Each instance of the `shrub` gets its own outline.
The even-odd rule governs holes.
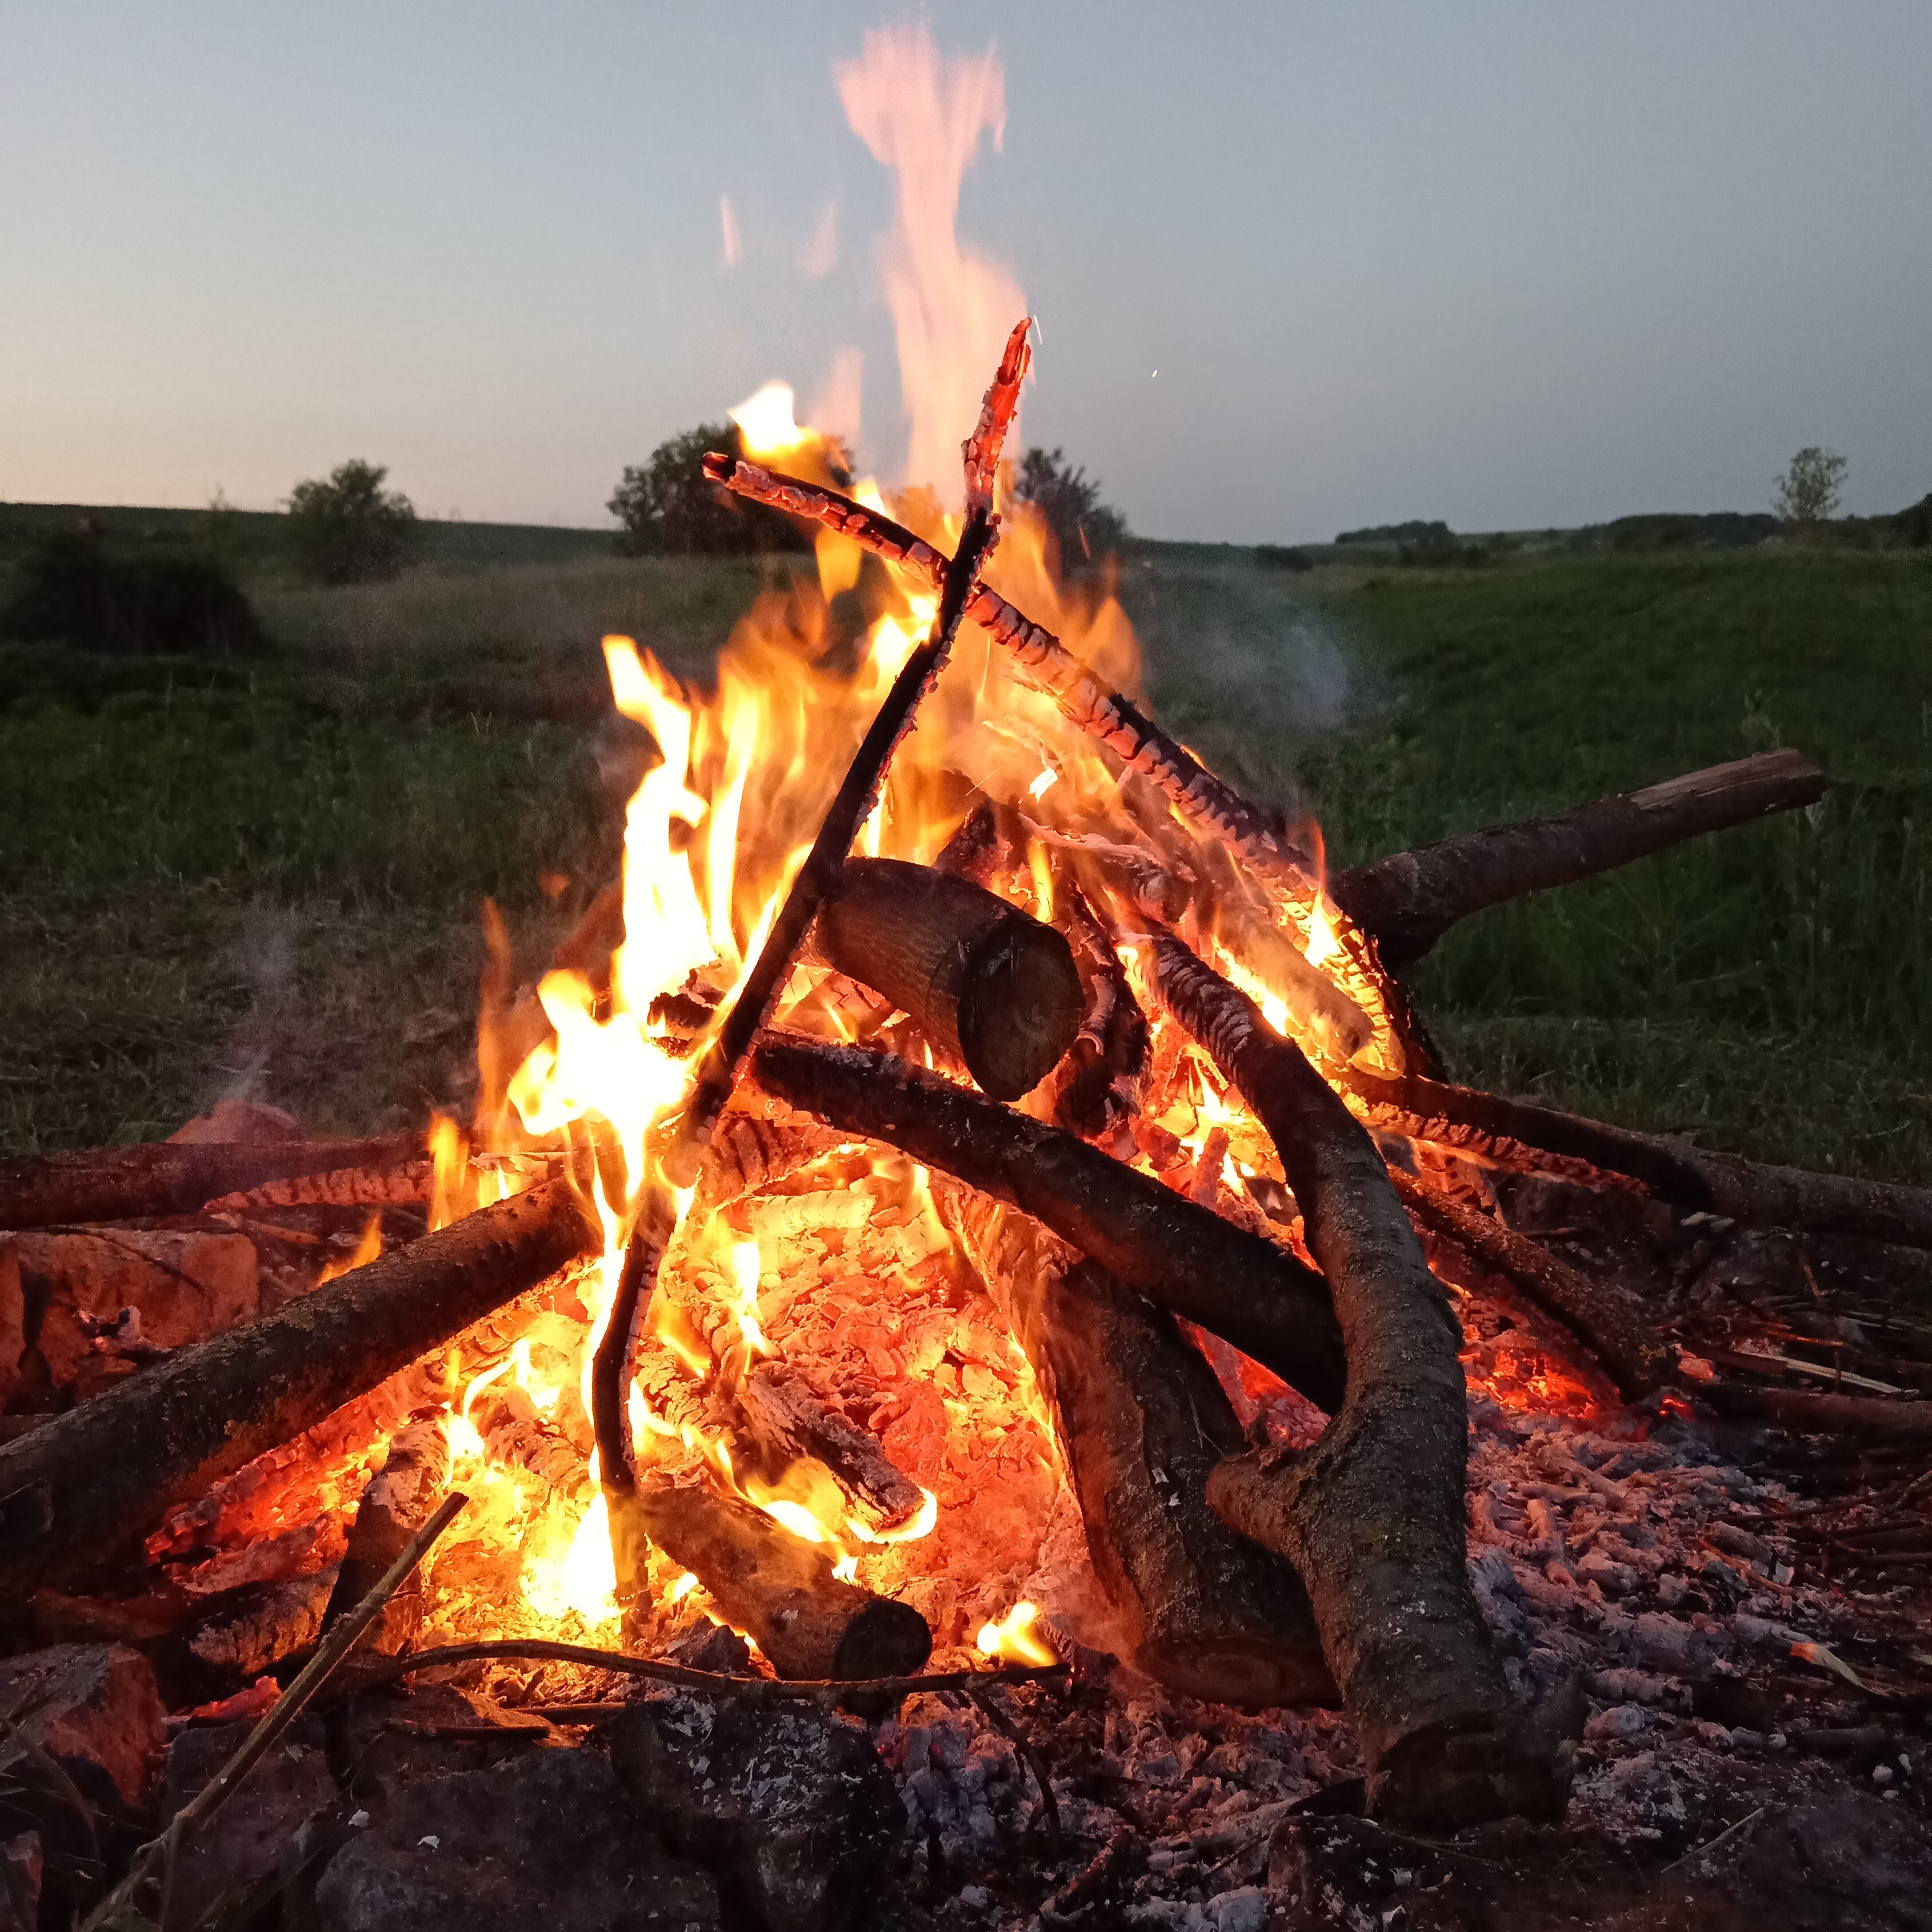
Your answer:
[[[1262,568],[1300,573],[1307,572],[1312,568],[1312,561],[1304,550],[1264,543],[1255,547],[1255,561]]]
[[[394,579],[420,541],[420,526],[413,506],[406,496],[381,488],[388,470],[357,458],[340,465],[327,479],[300,482],[290,494],[288,512],[288,535],[298,566],[305,574],[320,583],[335,584]]]
[[[1032,503],[1041,514],[1058,550],[1058,567],[1064,574],[1074,574],[1120,550],[1129,533],[1124,514],[1100,502],[1100,482],[1067,464],[1061,448],[1049,452],[1034,446],[1025,450],[1012,488],[1017,499]]]
[[[1784,522],[1802,525],[1816,524],[1829,518],[1836,508],[1847,464],[1845,458],[1814,446],[1798,451],[1775,485],[1774,509]]]
[[[808,530],[795,518],[739,497],[704,477],[702,458],[711,450],[742,454],[738,428],[728,423],[701,425],[661,442],[644,466],[627,466],[608,507],[622,526],[616,545],[624,554],[736,554],[808,549],[812,541]]]
[[[1916,548],[1932,547],[1932,493],[1929,493],[1918,502],[1894,514],[1890,520],[1898,540],[1906,546]]]
[[[1445,521],[1413,520],[1404,523],[1366,527],[1337,534],[1336,544],[1402,544],[1425,547],[1447,547],[1454,544],[1454,534]]]
[[[118,655],[212,654],[226,657],[259,647],[262,635],[250,604],[226,566],[214,556],[175,548],[130,558],[111,554],[91,522],[44,534],[28,549],[17,566],[16,593],[0,614],[0,636],[35,642],[63,643],[83,649]]]

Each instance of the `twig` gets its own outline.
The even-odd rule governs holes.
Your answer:
[[[1659,1879],[1667,1877],[1692,1860],[1710,1856],[1753,1825],[1763,1815],[1764,1807],[1756,1808],[1704,1845],[1695,1846],[1658,1874]]]
[[[868,1679],[788,1680],[738,1677],[635,1658],[623,1653],[544,1640],[508,1639],[449,1646],[390,1659],[357,1676],[351,1688],[356,1691],[375,1688],[416,1672],[475,1660],[512,1658],[562,1661],[660,1682],[693,1690],[761,1702],[799,1698],[840,1699],[869,1694],[910,1695],[920,1691],[970,1690],[994,1684],[1063,1682],[1072,1675],[1072,1666],[1006,1666],[988,1671],[971,1670]]]
[[[1043,1754],[994,1701],[988,1692],[976,1687],[969,1689],[968,1695],[995,1730],[1012,1745],[1028,1768],[1040,1790],[1050,1850],[1056,1858],[1060,1853],[1062,1841],[1060,1814],[1051,1781],[1050,1771]]]
[[[452,1492],[366,1595],[339,1624],[213,1779],[174,1816],[163,1835],[140,1848],[127,1876],[86,1922],[86,1932],[138,1916],[136,1894],[159,1873],[164,1886],[159,1923],[165,1925],[167,1886],[176,1856],[184,1840],[213,1816],[256,1763],[282,1735],[383,1610],[386,1604],[469,1500],[463,1493]]]

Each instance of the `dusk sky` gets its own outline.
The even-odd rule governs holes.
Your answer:
[[[1768,508],[1774,476],[1798,446],[1822,442],[1849,458],[1848,509],[1892,511],[1932,489],[1932,5],[1736,4],[933,6],[916,17],[860,6],[28,5],[0,0],[0,500],[271,506],[299,478],[364,455],[430,514],[597,524],[622,465],[782,376],[808,402],[862,356],[860,457],[888,485],[904,479],[908,430],[878,244],[893,224],[893,179],[850,125],[834,72],[881,23],[923,18],[942,57],[995,57],[1004,77],[1004,137],[982,133],[959,200],[961,244],[1004,267],[1042,325],[1022,432],[1083,462],[1147,536],[1316,540],[1359,523],[1438,516],[1464,530],[1572,524],[1640,511]]]

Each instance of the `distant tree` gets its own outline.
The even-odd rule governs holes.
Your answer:
[[[334,584],[391,579],[398,574],[421,538],[418,516],[408,496],[382,489],[388,469],[357,458],[340,464],[326,480],[302,481],[291,492],[288,513],[289,536],[299,566],[306,574],[320,582]]]
[[[1891,520],[1900,542],[1914,548],[1932,546],[1932,494],[1929,494],[1917,503],[1894,514]]]
[[[1015,496],[1036,506],[1058,544],[1060,570],[1071,575],[1120,550],[1129,533],[1124,514],[1100,502],[1101,483],[1066,463],[1062,448],[1048,452],[1035,446],[1025,450],[1014,484]]]
[[[1838,507],[1842,482],[1847,468],[1846,458],[1816,446],[1808,446],[1796,453],[1786,472],[1777,480],[1774,502],[1774,512],[1782,521],[1802,525],[1816,524],[1830,518]]]
[[[738,554],[809,548],[812,538],[796,520],[738,497],[704,476],[703,458],[710,451],[742,453],[736,424],[703,424],[659,443],[644,466],[627,466],[608,507],[622,526],[617,545],[627,554]]]

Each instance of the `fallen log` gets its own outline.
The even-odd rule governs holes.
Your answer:
[[[56,1225],[133,1220],[193,1213],[215,1198],[256,1189],[268,1183],[340,1170],[390,1169],[423,1158],[424,1136],[415,1133],[359,1140],[181,1143],[166,1142],[18,1156],[0,1160],[0,1228],[16,1230]]]
[[[1634,1401],[1660,1385],[1675,1369],[1675,1352],[1655,1335],[1628,1297],[1610,1283],[1589,1280],[1536,1242],[1394,1168],[1390,1178],[1412,1219],[1463,1250],[1479,1264],[1503,1275],[1564,1324],[1598,1356],[1626,1401]]]
[[[0,1450],[0,1594],[23,1598],[42,1581],[57,1581],[94,1562],[112,1560],[172,1504],[194,1497],[262,1453],[286,1442],[549,1275],[601,1248],[603,1237],[568,1182],[558,1180],[488,1208],[289,1303],[272,1316],[186,1348]]]
[[[1699,1388],[1696,1395],[1728,1418],[1765,1423],[1802,1433],[1837,1434],[1860,1437],[1872,1442],[1913,1447],[1932,1444],[1932,1402],[1864,1396],[1758,1386],[1722,1380]]]
[[[1330,895],[1360,927],[1374,935],[1386,964],[1398,966],[1423,956],[1454,923],[1480,910],[1610,871],[1690,838],[1816,802],[1829,782],[1822,771],[1796,750],[1766,752],[1571,808],[1549,817],[1494,826],[1454,835],[1343,872],[1330,880]]]
[[[1268,1028],[1256,1006],[1167,934],[1153,942],[1161,998],[1241,1093],[1272,1136],[1304,1217],[1307,1240],[1332,1286],[1348,1353],[1347,1395],[1341,1409],[1311,1450],[1272,1448],[1222,1462],[1208,1480],[1208,1502],[1226,1522],[1286,1557],[1307,1582],[1323,1646],[1363,1752],[1371,1810],[1407,1823],[1451,1828],[1515,1812],[1559,1816],[1564,1808],[1583,1712],[1579,1687],[1531,1712],[1514,1702],[1468,1580],[1465,1508],[1467,1420],[1459,1325],[1446,1306],[1372,1142],[1297,1048]]]
[[[1855,1236],[1932,1250],[1932,1191],[1765,1163],[1693,1145],[1686,1138],[1643,1135],[1534,1102],[1514,1100],[1414,1076],[1388,1079],[1352,1066],[1337,1076],[1345,1099],[1367,1125],[1454,1150],[1490,1166],[1597,1186],[1643,1189],[1691,1210],[1713,1213],[1760,1227],[1781,1227]]]
[[[1282,1558],[1232,1531],[1208,1507],[1207,1480],[1217,1460],[1243,1448],[1240,1424],[1211,1367],[1181,1334],[1174,1321],[1022,1215],[979,1198],[967,1214],[974,1261],[1025,1353],[1052,1410],[1063,1456],[1075,1488],[1096,1576],[1124,1624],[1126,1646],[1136,1666],[1183,1694],[1254,1708],[1334,1702],[1336,1696],[1302,1581]]]
[[[614,1536],[636,1530],[698,1578],[726,1618],[752,1636],[782,1678],[814,1680],[893,1677],[919,1671],[932,1653],[932,1633],[916,1610],[838,1580],[826,1546],[805,1542],[748,1503],[722,1495],[704,1484],[646,1478],[612,1516]],[[617,1576],[644,1574],[641,1552],[618,1551]]]
[[[768,1036],[752,1053],[748,1075],[765,1093],[844,1132],[880,1141],[1032,1216],[1149,1300],[1230,1342],[1327,1410],[1340,1401],[1346,1372],[1340,1331],[1322,1278],[1266,1239],[1232,1224],[1072,1135],[986,1100],[889,1054]]]
[[[1082,987],[1072,949],[1064,935],[973,882],[932,868],[893,860],[851,858],[820,911],[808,946],[822,962],[876,990],[908,1013],[934,1042],[962,1060],[981,1089],[999,1100],[1014,1100],[1030,1090],[1058,1062],[1081,1028]]]

